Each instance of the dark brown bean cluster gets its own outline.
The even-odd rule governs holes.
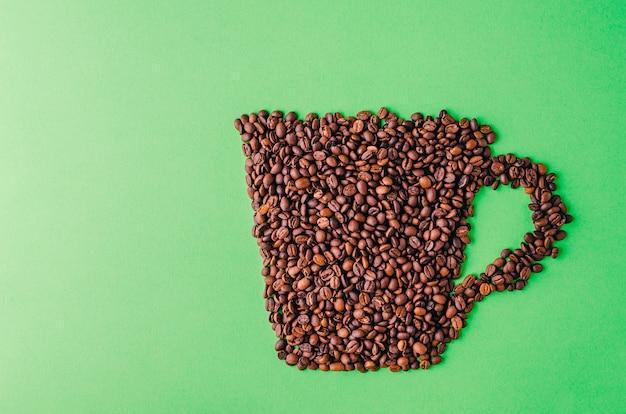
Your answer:
[[[474,304],[495,291],[523,289],[532,273],[542,271],[541,258],[558,255],[554,242],[566,236],[560,226],[572,220],[559,196],[555,194],[554,174],[548,174],[544,165],[511,155],[493,157],[489,146],[497,137],[489,126],[464,118],[457,121],[444,110],[435,118],[417,113],[405,120],[382,107],[376,115],[364,110],[353,117],[330,113],[321,118],[311,113],[301,120],[293,113],[260,111],[234,120],[242,139],[249,196],[255,213],[252,234],[257,238],[264,267],[266,308],[278,339],[275,346],[279,358],[301,369],[368,371],[388,367],[393,371],[427,368],[440,363],[447,344],[458,337]],[[506,250],[477,277],[470,275],[455,287],[465,255],[464,248],[470,242],[467,218],[473,215],[472,200],[481,185],[523,187],[530,196],[534,232],[526,234],[518,250]]]

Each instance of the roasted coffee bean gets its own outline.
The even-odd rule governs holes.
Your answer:
[[[355,185],[353,184],[347,184],[343,189],[343,194],[348,197],[350,197],[356,194],[357,193],[357,189]]]
[[[381,186],[377,186],[375,190],[377,195],[384,195],[388,193],[389,193],[390,189],[389,187],[384,185],[379,185]]]
[[[280,351],[285,349],[287,345],[287,341],[284,339],[280,339],[276,342],[275,346],[275,350],[278,351]]]
[[[463,320],[458,316],[454,316],[451,320],[451,325],[454,329],[458,331],[462,329],[463,325]]]
[[[344,364],[341,362],[334,362],[330,364],[330,370],[333,371],[343,371],[345,368]]]
[[[432,186],[432,182],[429,177],[425,176],[422,176],[419,180],[419,184],[422,188],[426,189],[431,187]]]
[[[479,290],[481,295],[485,296],[484,297],[489,295],[491,292],[491,286],[487,283],[482,283]]]
[[[412,347],[413,353],[417,356],[422,355],[427,353],[428,349],[423,343],[419,342],[415,342]]]
[[[462,296],[456,296],[454,299],[454,304],[456,308],[460,311],[461,311],[465,310],[466,306],[466,302],[463,298]]]
[[[492,156],[489,146],[497,138],[491,127],[465,117],[457,121],[444,110],[436,117],[415,113],[406,121],[383,107],[375,115],[365,110],[352,117],[332,112],[320,117],[313,113],[300,120],[294,112],[266,111],[242,116],[233,123],[243,142],[247,189],[254,211],[252,235],[257,238],[263,262],[265,307],[278,339],[274,347],[279,358],[299,369],[374,371],[384,366],[395,372],[439,365],[447,343],[458,338],[474,305],[493,293],[524,289],[532,273],[543,271],[540,259],[558,256],[558,244],[567,234],[560,228],[573,219],[556,193],[555,175],[548,172],[546,166],[511,154]],[[531,199],[529,206],[535,231],[526,234],[518,249],[506,249],[477,277],[469,275],[455,286],[453,279],[460,279],[465,247],[470,241],[469,219],[473,214],[473,198],[481,186],[509,185],[522,186]]]
[[[288,365],[294,365],[296,364],[298,360],[298,356],[297,355],[293,353],[288,353],[285,360]]]
[[[328,227],[330,223],[330,221],[328,218],[324,217],[320,217],[317,221],[317,225],[322,229],[324,229]]]
[[[432,297],[433,301],[439,304],[444,304],[447,302],[447,298],[443,295],[439,294],[437,294]]]
[[[305,189],[309,187],[310,183],[309,179],[304,177],[300,178],[295,181],[295,185],[297,189]]]

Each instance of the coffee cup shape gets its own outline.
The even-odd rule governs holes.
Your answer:
[[[458,338],[475,303],[496,292],[522,290],[527,284],[531,273],[543,270],[539,260],[559,254],[554,242],[566,237],[560,226],[572,220],[561,198],[555,194],[554,174],[548,172],[546,166],[512,154],[494,156],[489,146],[497,138],[491,127],[466,118],[457,120],[443,110],[437,118],[416,113],[406,120],[383,108],[376,115],[364,110],[353,117],[327,113],[323,118],[311,113],[301,120],[293,113],[260,111],[234,120],[242,139],[249,196],[255,211],[253,231],[263,259],[264,293],[269,320],[278,338],[275,347],[279,358],[302,369],[374,371],[384,366],[396,371],[430,367],[440,363],[448,343]],[[465,246],[470,242],[468,217],[473,216],[473,199],[480,187],[502,185],[521,186],[530,197],[534,231],[526,234],[518,249],[507,249],[477,277],[469,274],[457,285],[453,281],[460,278]]]

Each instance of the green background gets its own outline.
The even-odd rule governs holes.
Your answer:
[[[624,412],[626,354],[624,343],[624,174],[626,2],[467,1],[449,2],[265,2],[67,1],[0,1],[0,413],[359,412],[464,412],[497,413]],[[513,152],[547,164],[558,176],[559,190],[574,217],[558,260],[545,259],[545,268],[523,292],[495,294],[478,305],[461,337],[449,347],[443,364],[431,370],[394,374],[386,370],[368,374],[301,372],[278,360],[273,349],[275,338],[264,309],[260,254],[251,235],[252,212],[246,190],[239,136],[232,126],[234,117],[264,108],[307,112],[377,110],[382,104],[406,117],[416,110],[435,116],[444,107],[456,116],[474,116],[498,130],[494,153]],[[531,226],[528,198],[521,189],[480,190],[464,273],[479,272],[506,247],[516,247]]]

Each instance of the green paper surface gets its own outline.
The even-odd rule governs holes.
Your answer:
[[[2,1],[0,14],[0,413],[248,413],[321,412],[620,413],[624,408],[626,362],[623,279],[626,252],[624,240],[626,2],[553,2],[545,1],[365,2],[65,1]],[[262,261],[251,233],[253,212],[246,191],[244,160],[233,118],[261,109],[353,115],[363,109],[375,111],[383,105],[405,117],[416,111],[435,116],[444,108],[457,117],[476,117],[499,132],[492,152],[528,156],[557,173],[558,190],[574,218],[557,259],[544,259],[545,272],[532,276],[528,287],[520,292],[495,294],[477,305],[460,339],[449,345],[442,364],[427,371],[359,373],[302,372],[279,361],[273,348],[276,339],[264,310]],[[505,247],[516,248],[532,227],[526,193],[506,187],[479,191],[464,274],[481,272]]]

